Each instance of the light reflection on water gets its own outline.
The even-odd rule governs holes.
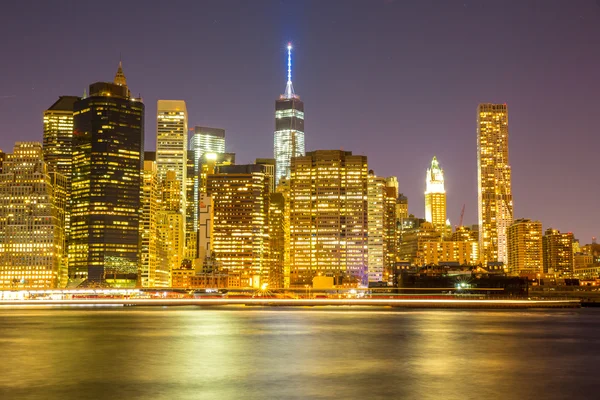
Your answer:
[[[0,399],[73,399],[306,399],[395,398],[418,399],[547,399],[594,398],[597,392],[596,371],[600,361],[600,313],[596,310],[539,311],[377,310],[336,309],[242,309],[235,308],[75,309],[0,309]]]

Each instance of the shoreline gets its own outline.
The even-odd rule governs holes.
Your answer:
[[[0,300],[0,307],[22,306],[33,307],[76,306],[121,306],[132,307],[203,306],[220,307],[234,305],[252,307],[352,307],[383,307],[406,308],[453,309],[530,309],[537,308],[549,309],[582,308],[581,300],[522,300],[440,299],[293,299],[259,298],[230,299],[224,298],[204,298],[202,299],[84,299],[62,300]]]

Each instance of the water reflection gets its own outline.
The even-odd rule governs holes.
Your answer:
[[[543,398],[547,399],[588,398],[596,382],[595,369],[599,361],[600,319],[594,310],[544,311],[405,311],[401,310],[349,311],[220,308],[110,309],[33,309],[0,309],[0,398],[89,399],[151,398],[156,399],[303,399],[354,398],[465,399],[497,398],[512,399]]]

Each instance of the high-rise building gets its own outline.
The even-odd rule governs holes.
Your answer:
[[[255,162],[256,165],[262,165],[265,169],[265,171],[269,180],[270,192],[274,194],[276,188],[275,184],[276,168],[276,160],[268,158],[257,158]]]
[[[168,286],[168,276],[160,278],[160,267],[157,271],[158,260],[157,245],[158,232],[157,219],[162,196],[160,182],[157,171],[155,159],[155,152],[144,152],[144,168],[142,178],[140,228],[141,246],[141,253],[139,277],[141,287]],[[167,281],[164,285],[156,285],[156,282]]]
[[[569,277],[573,271],[573,235],[571,232],[561,233],[558,229],[549,228],[544,232],[543,241],[543,265],[544,273],[558,273]]]
[[[269,204],[269,182],[262,166],[252,164],[250,165],[238,165],[222,166],[213,174],[208,174],[206,192],[212,198],[213,212],[212,237],[212,250],[214,259],[219,268],[233,272],[241,273],[248,277],[251,286],[257,287],[264,282],[268,282],[269,264],[269,226],[268,222]]]
[[[198,257],[198,237],[197,233],[198,228],[197,223],[198,203],[195,197],[195,190],[198,185],[199,180],[199,176],[196,172],[194,157],[194,152],[188,149],[186,161],[186,166],[185,203],[186,207],[185,216],[185,242],[184,259],[188,260],[191,262]]]
[[[198,230],[198,204],[200,193],[200,183],[199,178],[201,171],[203,156],[206,153],[225,153],[225,129],[195,126],[192,134],[189,140],[189,151],[193,152],[192,158],[194,165],[194,181],[193,204],[190,206],[194,209],[193,218],[194,229]]]
[[[384,279],[391,271],[395,265],[398,247],[398,225],[397,212],[398,190],[398,182],[396,177],[388,177],[386,180],[386,184],[384,200]]]
[[[361,285],[368,285],[367,251],[368,217],[368,176],[367,157],[337,150],[321,150],[308,153],[306,156],[292,158],[290,184],[289,182],[290,209],[290,287],[296,287],[311,284],[313,277],[320,273],[337,279],[338,284]]]
[[[43,115],[43,148],[44,160],[49,173],[56,172],[63,176],[66,181],[66,190],[65,221],[64,232],[65,240],[68,245],[68,239],[70,228],[70,191],[72,168],[73,146],[72,142],[73,138],[73,115],[75,102],[81,99],[76,96],[60,96],[59,99],[46,110]]]
[[[206,193],[207,189],[207,175],[216,173],[221,166],[235,165],[235,153],[206,153],[201,156],[199,163],[200,164],[199,183],[199,194]]]
[[[543,269],[542,232],[542,223],[539,221],[532,221],[528,219],[517,219],[509,228],[507,233],[508,247],[508,259],[507,268],[509,273],[514,274],[534,274],[541,273]]]
[[[426,221],[432,223],[435,229],[442,233],[445,232],[447,223],[446,212],[446,194],[444,184],[444,174],[435,156],[434,156],[431,163],[431,167],[427,169],[426,180],[425,203],[425,217]]]
[[[288,63],[287,80],[285,92],[276,102],[275,109],[274,157],[276,161],[276,180],[275,185],[279,184],[280,180],[284,177],[289,178],[291,161],[292,157],[304,156],[305,152],[304,129],[304,105],[299,96],[295,94],[292,83],[291,74],[291,51],[292,47],[290,42],[287,47],[288,55]]]
[[[431,247],[433,242],[441,242],[441,233],[434,227],[432,223],[417,219],[412,216],[402,221],[407,225],[403,226],[401,239],[398,250],[398,259],[409,262],[413,265],[425,265],[432,260],[427,257],[427,246]],[[435,251],[438,251],[436,247]]]
[[[285,243],[286,235],[288,227],[286,222],[285,213],[285,199],[283,193],[270,193],[269,214],[269,250],[270,254],[269,259],[269,287],[274,288],[284,288]]]
[[[478,205],[480,244],[479,249],[484,268],[487,262],[507,262],[507,230],[513,220],[513,202],[511,190],[511,168],[509,164],[508,141],[508,113],[506,104],[490,104],[486,103],[478,105],[477,116]]]
[[[220,128],[205,127],[199,126],[195,126],[190,141],[190,150],[194,151],[194,159],[199,160],[204,153],[225,153],[225,130]]]
[[[47,166],[48,172],[58,172],[70,180],[72,168],[72,158],[73,120],[74,104],[81,99],[76,96],[60,96],[58,100],[49,107],[43,114],[43,146],[44,160]]]
[[[3,171],[3,164],[6,158],[6,153],[4,153],[1,149],[0,151],[0,175]]]
[[[143,155],[144,107],[142,101],[131,97],[120,63],[113,83],[99,82],[90,85],[89,96],[74,103],[73,164],[71,191],[71,228],[69,248],[69,274],[71,278],[89,279],[94,282],[102,282],[106,273],[136,275],[138,271],[140,240],[139,235],[140,200]]]
[[[3,164],[3,171],[0,175],[0,288],[56,288],[61,280],[61,267],[64,262],[64,188],[65,182],[64,177],[56,172],[53,178],[47,172],[43,157],[42,144],[35,142],[16,142],[13,154],[8,154]]]
[[[181,212],[185,214],[185,190],[187,170],[187,131],[188,118],[185,100],[158,100],[157,105],[157,134],[156,159],[158,174],[161,180],[166,180],[167,171],[174,171],[181,195]]]
[[[386,183],[385,178],[376,176],[371,169],[368,176],[367,200],[368,208],[367,256],[368,276],[369,282],[380,282],[383,280],[384,268],[384,247],[385,211]]]

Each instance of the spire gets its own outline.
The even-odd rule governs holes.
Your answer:
[[[121,86],[127,86],[127,84],[125,76],[123,72],[122,66],[122,62],[120,59],[118,69],[114,79],[114,84]]]
[[[287,72],[287,80],[285,92],[284,96],[289,99],[295,97],[295,95],[292,83],[291,74],[291,55],[292,45],[290,41],[287,46],[288,55]]]

